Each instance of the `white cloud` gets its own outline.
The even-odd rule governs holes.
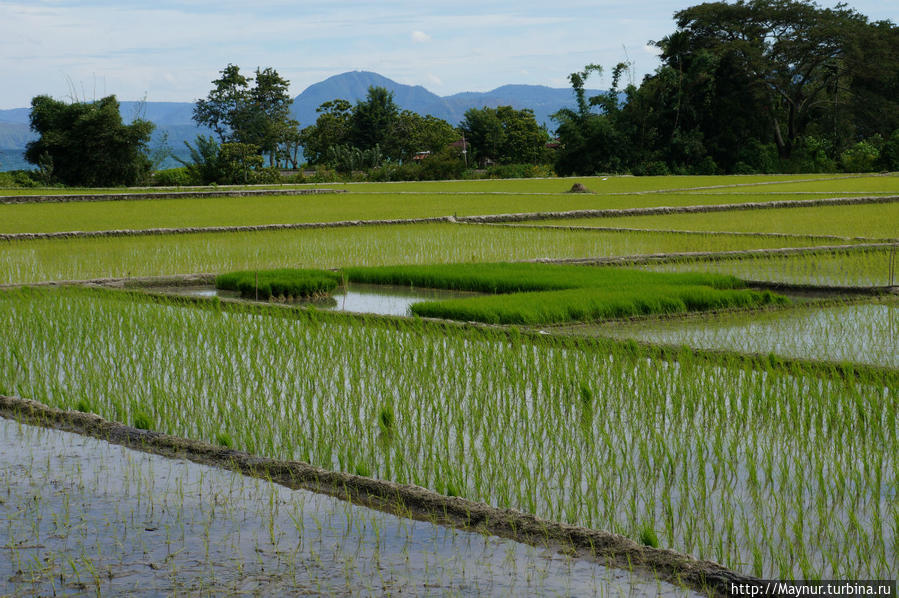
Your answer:
[[[657,66],[657,49],[644,46],[649,39],[660,39],[675,29],[671,14],[684,6],[683,0],[646,0],[640,4],[642,18],[634,18],[633,4],[622,0],[562,0],[549,4],[541,0],[456,0],[453,4],[386,0],[359,2],[326,2],[322,0],[258,0],[248,5],[244,0],[155,0],[151,3],[134,0],[0,0],[0,108],[26,107],[32,96],[45,93],[63,98],[73,85],[79,90],[115,93],[121,100],[141,98],[146,92],[150,100],[192,100],[207,95],[211,82],[228,62],[238,65],[246,72],[270,65],[291,82],[291,94],[298,94],[307,86],[348,70],[372,70],[396,80],[439,85],[441,93],[486,90],[508,83],[529,83],[568,87],[567,75],[592,62],[609,67],[627,58],[624,46],[634,49],[637,80]],[[853,4],[861,11],[878,7],[871,17],[899,19],[899,3],[894,0],[855,0]],[[587,85],[600,87],[603,78],[595,77]]]

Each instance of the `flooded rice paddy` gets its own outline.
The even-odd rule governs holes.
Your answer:
[[[328,469],[426,487],[440,494],[455,494],[502,509],[514,508],[548,519],[639,538],[644,526],[655,530],[660,545],[758,577],[879,577],[895,569],[899,512],[896,490],[897,387],[893,378],[870,372],[851,378],[796,367],[748,368],[739,363],[710,363],[687,352],[675,361],[652,359],[621,346],[518,336],[507,331],[448,329],[438,336],[417,320],[390,323],[289,310],[197,309],[193,306],[134,302],[131,297],[72,289],[33,289],[9,294],[1,300],[0,393],[30,398],[64,409],[80,409],[129,424],[146,414],[151,429],[211,443],[226,433],[237,449],[278,459],[295,459]]]
[[[574,333],[602,335],[657,343],[683,345],[704,349],[716,349],[765,354],[771,353],[785,357],[857,363],[894,368],[899,367],[899,301],[885,301],[863,304],[832,305],[824,307],[802,306],[794,309],[750,313],[727,313],[697,317],[661,319],[576,326],[565,329]]]
[[[0,594],[17,596],[46,595],[122,594],[146,596],[174,594],[241,595],[444,596],[448,595],[527,596],[638,596],[642,595],[693,596],[697,594],[633,573],[604,567],[512,541],[405,519],[301,490],[294,490],[221,469],[139,452],[75,434],[30,426],[0,417],[0,560]]]
[[[344,287],[338,287],[327,299],[312,301],[296,301],[295,305],[310,306],[322,310],[401,316],[411,316],[410,307],[413,303],[477,296],[481,293],[390,285],[381,285],[358,283],[351,283]],[[203,297],[240,298],[239,292],[222,290],[210,286],[197,286],[193,287],[171,287],[159,290],[173,294]]]

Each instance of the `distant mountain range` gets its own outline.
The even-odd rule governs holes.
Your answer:
[[[564,107],[575,108],[572,90],[532,85],[506,85],[487,92],[467,92],[441,97],[420,86],[403,85],[376,73],[364,71],[353,71],[337,75],[310,86],[295,98],[292,108],[293,117],[304,127],[314,123],[317,118],[316,108],[326,101],[341,98],[354,103],[365,98],[370,86],[381,86],[394,93],[394,101],[399,107],[425,115],[430,114],[457,125],[468,109],[509,105],[517,109],[529,108],[533,110],[537,121],[551,130],[555,127],[550,115]],[[175,149],[184,148],[183,141],[193,141],[198,134],[211,134],[208,130],[197,127],[192,120],[193,102],[144,102],[120,101],[120,109],[124,120],[128,122],[139,116],[155,123],[157,127],[150,146],[158,146],[163,135],[167,135],[168,144]],[[0,111],[0,149],[8,156],[12,150],[24,150],[26,143],[36,137],[29,129],[29,108],[18,108]],[[24,167],[9,165],[10,159],[0,163],[0,170]],[[588,90],[588,95],[597,94],[598,90]]]

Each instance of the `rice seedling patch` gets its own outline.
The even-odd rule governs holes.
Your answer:
[[[341,271],[349,281],[455,289],[493,294],[488,296],[413,304],[410,309],[415,315],[499,324],[539,325],[661,313],[674,313],[788,302],[786,298],[771,293],[743,289],[743,282],[733,277],[685,273],[674,275],[619,268],[603,268],[527,263],[463,264],[366,268],[346,268]]]
[[[298,299],[326,296],[338,286],[340,279],[336,273],[322,270],[298,269],[283,268],[283,269],[255,271],[241,271],[223,274],[216,277],[215,288],[239,292],[243,298],[268,299],[275,297]]]

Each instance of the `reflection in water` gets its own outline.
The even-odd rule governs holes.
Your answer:
[[[388,315],[411,316],[410,307],[413,303],[476,296],[480,293],[401,286],[352,283],[334,290],[330,297],[313,301],[296,301],[297,305],[311,305],[317,309]],[[220,290],[209,286],[200,287],[168,287],[157,291],[174,294],[204,297],[240,298],[239,292]]]
[[[669,320],[650,320],[589,326],[571,327],[574,332],[605,335],[668,344],[687,344],[699,348],[732,350],[834,361],[844,361],[889,367],[899,367],[899,351],[897,347],[897,312],[899,304],[892,302],[846,305],[822,307],[807,306],[794,309],[748,314],[733,313],[707,315],[702,318],[673,318]]]
[[[543,596],[548,595],[699,596],[643,574],[611,568],[500,538],[398,517],[303,490],[294,490],[232,472],[190,462],[138,452],[77,434],[28,426],[0,417],[0,518],[3,522],[4,558],[0,559],[0,587],[17,595],[89,593],[138,596],[181,595],[309,595],[416,595]]]

